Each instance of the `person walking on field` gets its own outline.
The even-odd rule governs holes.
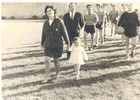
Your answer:
[[[68,34],[70,41],[70,45],[72,45],[72,41],[74,38],[75,37],[79,37],[80,36],[80,32],[82,28],[84,25],[84,20],[82,14],[78,12],[76,12],[76,4],[74,3],[70,3],[69,6],[69,12],[65,14],[63,18],[64,22],[65,25],[68,32]],[[70,56],[70,52],[67,52],[67,58],[68,60]]]
[[[54,63],[56,71],[56,75],[55,77],[57,80],[59,76],[60,64],[59,58],[62,56],[63,48],[63,40],[64,38],[65,43],[67,44],[67,48],[69,48],[69,42],[70,44],[67,32],[64,24],[62,20],[56,16],[56,14],[55,9],[51,6],[47,5],[45,9],[45,13],[48,17],[48,18],[44,23],[42,31],[41,46],[43,50],[44,48],[45,64],[45,76],[43,81],[41,82],[43,83],[48,82],[49,78],[50,70],[50,66],[51,58],[55,59],[54,60]],[[63,39],[61,38],[63,37]]]
[[[111,23],[111,36],[114,34],[116,34],[115,29],[116,31],[117,20],[118,16],[118,12],[115,7],[115,5],[110,5],[112,6],[112,10],[109,15],[109,16]]]
[[[89,3],[86,7],[87,8],[87,12],[84,16],[85,23],[84,34],[84,39],[85,49],[88,50],[88,49],[91,50],[93,49],[93,39],[95,31],[95,27],[98,21],[98,17],[97,14],[92,11],[92,7]],[[91,45],[89,48],[87,45],[87,36],[90,32],[91,36]]]
[[[140,24],[139,22],[137,13],[134,11],[133,10],[133,6],[132,4],[128,4],[127,7],[128,10],[126,11],[122,14],[118,24],[118,26],[121,26],[123,23],[123,25],[125,32],[124,31],[126,46],[126,58],[129,60],[130,57],[129,56],[129,41],[131,38],[132,45],[130,55],[132,58],[133,58],[135,54],[134,51],[136,47],[136,40]]]
[[[135,11],[138,15],[139,23],[140,21],[140,14],[138,9],[135,9]],[[140,30],[137,32],[139,32],[138,35],[138,41],[140,44]]]
[[[102,30],[103,30],[104,14],[104,13],[105,12],[101,11],[101,7],[100,4],[96,4],[96,7],[97,11],[95,12],[97,15],[99,20],[98,21],[96,25],[96,46],[100,46],[99,45],[98,41],[99,43],[98,33],[100,35],[101,45],[104,41],[104,38]]]
[[[125,4],[121,4],[122,9],[121,10],[119,13],[118,20],[119,20],[121,16],[126,10],[126,5]],[[125,38],[124,34],[122,34],[122,44],[124,44]],[[123,26],[123,25],[122,24],[122,26]]]
[[[80,69],[81,65],[85,64],[85,63],[88,59],[88,57],[84,49],[81,45],[81,41],[79,37],[75,37],[73,40],[73,44],[72,45],[69,49],[69,50],[71,53],[69,61],[70,63],[74,64],[75,68],[77,73],[76,78],[78,81],[80,74]]]
[[[104,42],[106,38],[106,28],[109,22],[109,13],[108,13],[106,8],[107,4],[103,4],[102,8],[103,7],[102,9],[104,13],[104,17],[103,28],[104,38]]]

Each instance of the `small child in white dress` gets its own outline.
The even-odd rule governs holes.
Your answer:
[[[81,65],[85,64],[85,61],[89,60],[88,59],[88,57],[84,49],[81,45],[81,41],[79,37],[75,37],[73,40],[73,44],[72,45],[69,49],[69,50],[71,53],[69,61],[70,63],[75,64],[75,66],[77,74],[76,78],[78,81],[80,73],[80,69]]]

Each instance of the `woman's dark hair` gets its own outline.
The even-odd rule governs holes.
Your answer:
[[[46,6],[44,12],[45,10],[45,15],[47,13],[47,9],[50,8],[53,10],[54,10],[54,14],[56,14],[56,9],[53,8],[55,7],[48,5]]]
[[[89,4],[85,7],[87,8],[92,5]]]

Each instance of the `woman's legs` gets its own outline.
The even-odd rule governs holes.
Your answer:
[[[47,82],[49,78],[50,70],[50,64],[51,58],[47,56],[45,56],[45,77],[43,81],[41,82]]]
[[[80,69],[81,65],[80,64],[76,64],[75,66],[77,75],[76,76],[77,81],[78,80],[80,75]]]
[[[56,71],[56,78],[60,77],[59,76],[60,67],[60,63],[59,58],[54,58],[54,63]]]

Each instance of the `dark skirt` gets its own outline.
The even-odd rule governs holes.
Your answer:
[[[56,58],[58,58],[62,56],[63,48],[63,47],[47,48],[48,47],[46,47],[44,50],[45,57],[46,56]]]

